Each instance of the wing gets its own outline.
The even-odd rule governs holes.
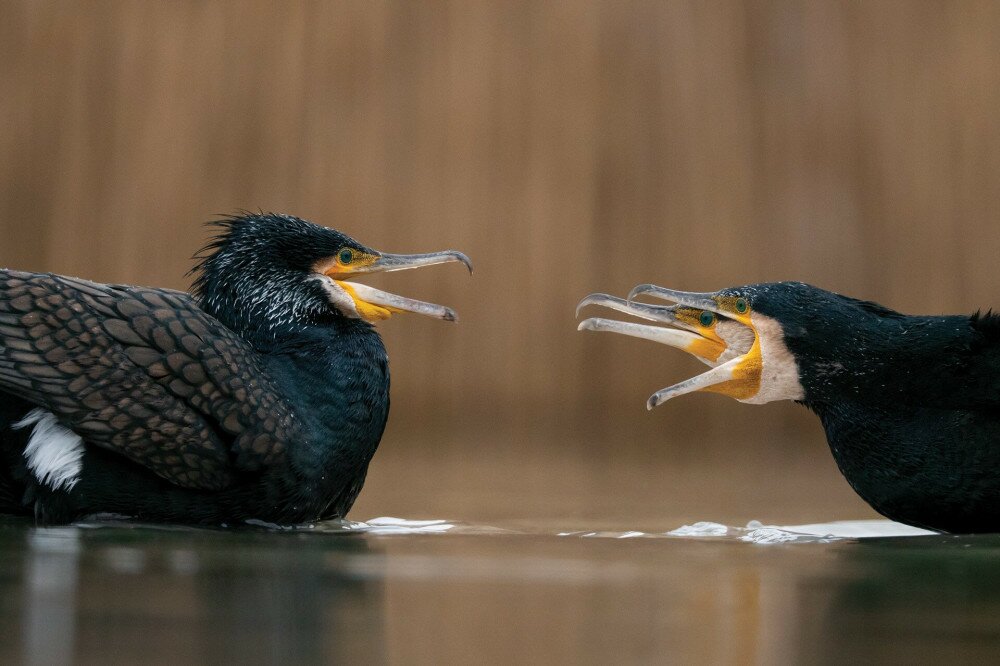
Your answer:
[[[188,294],[177,291],[98,284],[62,276],[0,270],[0,389],[17,394],[53,412],[58,420],[90,442],[118,452],[172,482],[188,488],[218,489],[228,484],[237,470],[253,471],[276,461],[299,428],[293,409],[281,398],[264,367],[263,359],[241,338],[201,310]]]

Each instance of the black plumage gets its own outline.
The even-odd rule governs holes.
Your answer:
[[[794,281],[732,288],[705,294],[671,291],[649,285],[638,286],[631,296],[647,294],[676,302],[674,306],[641,305],[601,295],[589,297],[583,304],[597,303],[680,327],[693,336],[721,338],[723,352],[718,360],[702,358],[716,369],[658,393],[650,401],[650,407],[694,389],[719,392],[749,403],[792,398],[819,415],[837,465],[856,492],[877,511],[896,521],[947,532],[1000,532],[1000,317],[991,313],[953,316],[908,316],[874,303],[846,297]],[[694,315],[708,311],[709,328],[690,324]],[[589,319],[582,328],[604,329]]]
[[[367,302],[356,293],[363,287],[343,280],[347,275],[467,259],[455,251],[430,255],[383,255],[338,232],[288,215],[260,214],[224,219],[219,234],[202,252],[193,295],[172,290],[102,284],[56,275],[0,270],[0,512],[33,514],[43,522],[66,522],[89,514],[114,513],[154,521],[229,523],[251,519],[284,524],[344,516],[354,502],[386,424],[389,407],[388,355],[371,321],[408,308],[452,320],[452,311],[369,289]]]
[[[819,415],[836,463],[855,491],[879,513],[904,523],[951,532],[1000,532],[1000,317],[991,314],[966,316],[907,316],[872,303],[836,295],[796,283],[771,286],[759,292],[757,309],[782,323],[788,348],[795,355],[806,396],[799,402]]]

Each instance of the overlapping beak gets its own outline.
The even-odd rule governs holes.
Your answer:
[[[715,366],[727,347],[726,343],[709,328],[701,326],[694,311],[689,312],[680,305],[660,306],[635,302],[602,293],[595,293],[584,298],[577,306],[577,317],[581,309],[589,305],[598,305],[642,319],[662,323],[668,326],[649,325],[604,318],[587,318],[579,324],[578,330],[611,332],[649,340],[687,351],[708,365]]]
[[[462,252],[450,250],[440,252],[408,255],[355,251],[350,254],[350,260],[345,262],[340,257],[334,257],[316,266],[315,271],[330,278],[350,296],[359,315],[370,322],[388,318],[394,313],[411,312],[447,321],[457,321],[457,315],[451,308],[409,298],[383,291],[367,285],[343,279],[363,274],[398,271],[445,263],[462,263],[468,268],[470,275],[473,271],[471,260]]]
[[[577,330],[608,331],[655,341],[687,351],[713,368],[706,372],[655,393],[648,399],[647,408],[651,409],[674,397],[697,391],[717,392],[742,400],[751,399],[759,390],[761,369],[759,340],[749,312],[743,317],[732,307],[731,298],[718,293],[681,292],[647,284],[634,287],[626,300],[605,294],[593,294],[581,300],[576,312],[587,305],[599,305],[636,317],[656,322],[666,326],[633,323],[601,318],[590,318],[581,322]],[[672,302],[671,306],[655,305],[633,301],[637,296],[651,296]]]

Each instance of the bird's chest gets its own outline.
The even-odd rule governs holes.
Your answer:
[[[289,393],[294,396],[296,417],[301,423],[301,434],[296,442],[289,441],[281,503],[293,506],[296,517],[305,520],[342,516],[350,507],[361,488],[370,461],[382,437],[389,411],[389,374],[387,357],[380,343],[337,351],[318,361],[294,364],[293,372],[283,368],[281,375]]]
[[[951,531],[960,530],[973,517],[987,511],[1000,516],[1000,476],[994,472],[1000,468],[1000,423],[979,413],[959,410],[933,410],[917,408],[878,409],[868,406],[842,405],[821,415],[832,454],[845,477],[857,493],[876,510],[893,520]]]

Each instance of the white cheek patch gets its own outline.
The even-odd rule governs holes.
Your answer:
[[[82,458],[84,451],[84,445],[81,437],[58,423],[53,413],[37,407],[31,411],[20,421],[12,425],[12,429],[20,429],[34,425],[33,430],[23,453],[29,469],[39,482],[48,486],[54,490],[71,490],[79,480],[82,469]]]
[[[323,275],[318,275],[313,278],[321,285],[326,293],[331,304],[339,310],[343,315],[353,318],[362,318],[360,314],[358,313],[354,299],[330,277]]]
[[[799,378],[799,369],[793,354],[789,351],[785,343],[783,330],[779,322],[774,319],[754,312],[750,317],[759,337],[762,366],[759,391],[752,397],[740,401],[751,404],[761,404],[778,400],[802,400],[805,394]]]

